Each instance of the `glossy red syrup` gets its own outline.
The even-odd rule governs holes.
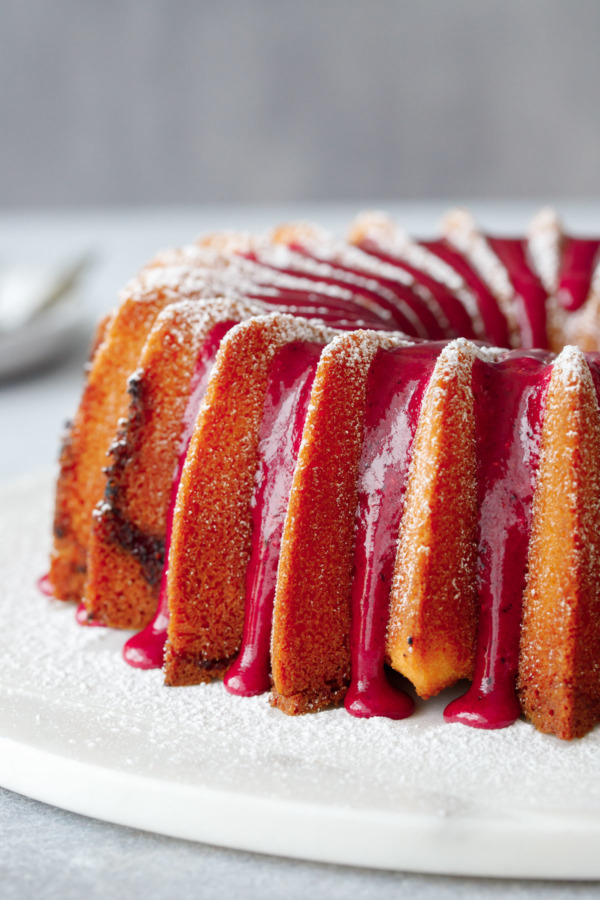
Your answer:
[[[94,626],[92,625],[102,626],[102,623],[89,621],[87,611],[83,603],[80,603],[77,608],[75,614],[75,618],[78,624],[88,626]],[[41,593],[49,597],[54,597],[54,591],[49,576],[48,572],[37,581],[37,586]]]
[[[369,328],[377,330],[400,330],[413,334],[415,330],[411,322],[399,313],[396,317],[396,321],[352,301],[321,294],[317,291],[305,291],[286,289],[278,289],[274,294],[272,288],[267,284],[262,288],[258,286],[252,288],[246,295],[248,299],[255,299],[268,304],[288,307],[291,313],[310,319],[317,318],[331,326],[345,330],[353,330],[359,327]]]
[[[462,327],[465,331],[465,337],[473,337],[470,320],[461,303],[452,296],[448,294],[451,299],[452,310],[447,310],[445,306],[446,295],[442,286],[418,271],[400,263],[396,260],[382,259],[381,261],[401,269],[414,276],[416,281],[426,286],[437,299],[447,315],[452,333],[448,334],[448,329],[441,326],[438,318],[427,303],[421,297],[414,288],[392,280],[386,279],[372,273],[343,266],[337,266],[346,273],[361,278],[367,278],[376,282],[387,292],[395,295],[397,302],[392,306],[394,314],[408,306],[419,318],[428,339],[435,340],[458,335]],[[458,311],[459,327],[454,320],[454,306]]]
[[[505,317],[500,308],[496,299],[485,283],[462,254],[447,241],[442,239],[427,241],[421,241],[422,246],[431,251],[453,268],[463,279],[466,284],[476,296],[487,339],[494,345],[500,347],[508,347],[510,343],[508,325]]]
[[[487,242],[506,269],[516,294],[516,310],[520,333],[520,344],[526,349],[548,347],[546,304],[548,295],[541,282],[528,263],[527,254],[527,240],[499,238],[487,236]]]
[[[479,517],[478,593],[480,606],[474,681],[467,693],[450,704],[445,711],[445,720],[480,728],[495,729],[511,725],[521,713],[515,689],[518,664],[522,603],[525,583],[533,497],[538,466],[543,413],[551,368],[551,355],[542,351],[525,354],[517,350],[496,364],[476,360],[473,371],[477,451],[477,469]]]
[[[352,595],[351,656],[351,684],[345,698],[345,710],[357,717],[383,716],[394,719],[404,718],[412,713],[415,704],[405,693],[389,684],[384,667],[385,644],[389,607],[389,597],[412,447],[423,396],[443,344],[437,343],[389,351],[379,350],[371,366],[368,377],[363,449],[359,467],[357,528]]]
[[[145,669],[160,668],[163,664],[169,617],[167,585],[168,579],[168,561],[177,493],[189,445],[194,429],[201,403],[206,391],[210,375],[221,341],[227,332],[238,323],[230,321],[220,323],[213,328],[201,349],[196,362],[191,382],[190,393],[183,420],[178,458],[172,484],[170,500],[167,514],[165,556],[165,564],[162,573],[157,611],[151,622],[141,631],[126,642],[123,649],[123,657],[128,664],[134,667]]]
[[[418,284],[426,288],[431,294],[439,305],[448,323],[448,327],[442,329],[433,312],[426,307],[429,314],[434,320],[436,326],[427,333],[432,340],[444,337],[452,338],[461,336],[470,339],[475,338],[472,321],[462,302],[456,297],[442,284],[419,269],[410,265],[401,258],[382,253],[373,243],[367,241],[360,247],[366,252],[376,257],[385,263],[399,268],[411,275]]]
[[[600,352],[592,352],[588,353],[586,352],[585,357],[592,376],[593,381],[599,406],[600,406]]]
[[[563,307],[568,310],[574,311],[580,308],[588,297],[593,273],[598,257],[598,252],[600,248],[600,240],[582,239],[567,237],[562,248],[561,265],[557,295]]]
[[[239,655],[226,674],[224,681],[226,689],[233,694],[253,697],[270,689],[270,645],[278,563],[284,523],[314,377],[323,346],[313,342],[294,342],[280,349],[274,360],[269,380],[259,441],[259,466],[252,506],[252,550],[246,578],[246,600],[243,638]]]
[[[354,296],[363,298],[366,305],[365,311],[377,314],[378,308],[393,319],[395,327],[408,334],[434,339],[446,337],[435,315],[426,303],[410,286],[380,278],[372,273],[358,270],[311,255],[299,245],[293,245],[289,248],[309,259],[327,264],[332,274],[328,276],[308,273],[299,269],[287,269],[279,270],[288,274],[352,291]],[[359,283],[350,284],[346,278],[348,274],[381,286],[382,291],[372,290]],[[410,313],[407,318],[407,309]]]
[[[54,597],[54,591],[49,577],[49,573],[46,573],[38,579],[37,584],[38,588],[43,595],[50,597]]]

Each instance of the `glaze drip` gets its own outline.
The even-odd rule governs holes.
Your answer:
[[[353,330],[359,327],[372,328],[378,330],[390,330],[399,329],[411,334],[415,333],[414,325],[399,309],[395,315],[396,322],[388,322],[375,312],[360,306],[350,300],[334,299],[319,293],[317,284],[311,292],[288,289],[280,289],[275,293],[268,289],[262,289],[258,286],[248,291],[247,298],[280,307],[287,307],[291,313],[310,319],[316,318],[341,330]]]
[[[527,241],[523,239],[511,239],[488,237],[487,241],[506,269],[515,291],[516,314],[521,336],[521,344],[523,348],[548,348],[546,309],[547,293],[540,280],[530,267],[527,257]]]
[[[103,622],[90,618],[89,614],[84,602],[80,602],[76,609],[75,620],[79,625],[87,627],[106,627]]]
[[[598,251],[600,247],[600,240],[570,238],[566,237],[563,244],[560,274],[557,295],[560,303],[566,310],[575,311],[583,305],[589,294],[594,270],[598,257]]]
[[[151,622],[141,631],[126,642],[123,649],[123,656],[126,662],[133,667],[145,669],[160,668],[163,664],[169,614],[167,589],[168,575],[168,559],[177,493],[188,449],[200,407],[207,388],[209,378],[221,341],[225,335],[237,323],[230,321],[218,323],[211,331],[198,355],[191,381],[189,397],[182,423],[180,444],[176,468],[173,479],[167,517],[165,560],[162,570],[157,611]]]
[[[385,638],[388,619],[389,597],[412,447],[423,396],[443,343],[434,343],[391,351],[380,349],[374,359],[368,375],[363,448],[359,468],[357,525],[352,596],[351,657],[352,681],[345,699],[345,709],[356,717],[384,716],[398,720],[410,715],[414,707],[412,699],[389,683],[384,666]]]
[[[310,342],[293,342],[281,348],[275,356],[268,384],[259,442],[259,467],[252,504],[252,550],[246,578],[246,600],[243,638],[239,655],[225,676],[224,683],[230,693],[247,696],[263,693],[270,689],[270,640],[280,546],[291,487],[314,377],[323,345]]]
[[[422,246],[429,250],[449,265],[462,277],[464,281],[477,297],[487,339],[494,345],[500,347],[510,347],[510,339],[507,321],[501,310],[495,297],[479,275],[460,252],[443,239],[427,241],[421,241]]]
[[[445,336],[450,337],[463,336],[474,339],[475,335],[472,322],[463,304],[442,284],[421,270],[411,265],[401,258],[384,253],[371,243],[367,241],[361,245],[363,250],[385,263],[398,267],[414,278],[418,290],[419,286],[429,292],[439,306],[441,312],[447,323],[447,328],[441,329],[439,321],[435,320],[435,328],[429,327],[428,335],[431,339],[435,340]]]
[[[382,305],[391,312],[398,326],[406,333],[415,334],[415,330],[408,332],[406,326],[411,327],[407,322],[402,309],[408,307],[411,311],[417,317],[429,338],[436,339],[444,337],[445,333],[438,320],[423,298],[418,292],[418,287],[411,286],[377,276],[369,272],[370,279],[377,281],[387,294],[393,294],[396,298],[396,303],[385,303],[378,297],[377,302]],[[360,277],[364,278],[364,272],[336,263],[336,268],[350,276]],[[308,258],[319,261],[317,257],[311,256],[298,245],[293,248]],[[415,270],[410,270],[409,274],[415,277],[415,283],[421,280],[415,276],[420,274]],[[431,283],[443,293],[443,288],[431,279]],[[399,261],[394,260],[393,265],[397,267],[403,268]],[[469,327],[471,323],[465,323],[465,327]],[[409,272],[409,267],[405,267],[405,271]]]
[[[41,593],[46,596],[50,597],[54,597],[54,591],[49,577],[49,573],[46,573],[40,577],[37,582],[37,586]]]
[[[477,497],[479,509],[478,570],[479,619],[474,679],[468,693],[449,704],[445,712],[445,720],[482,728],[501,728],[513,723],[521,713],[515,688],[518,665],[521,617],[532,515],[532,505],[539,459],[543,412],[551,369],[551,355],[540,351],[524,354],[516,350],[495,364],[476,359],[473,370],[477,455]]]

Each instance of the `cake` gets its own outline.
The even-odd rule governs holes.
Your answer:
[[[600,241],[567,236],[554,212],[541,210],[523,239],[498,238],[483,233],[464,209],[448,214],[438,240],[414,241],[388,215],[367,212],[354,221],[345,242],[307,224],[281,226],[265,236],[217,232],[186,248],[160,253],[124,290],[118,308],[98,326],[80,406],[62,446],[49,580],[55,597],[78,602],[78,621],[140,631],[125,644],[125,660],[140,669],[163,666],[167,685],[185,685],[222,678],[231,693],[249,695],[270,691],[272,704],[292,715],[340,703],[354,716],[409,716],[415,701],[397,685],[397,672],[425,699],[466,678],[473,684],[445,710],[447,720],[484,728],[505,727],[523,712],[540,730],[568,739],[585,734],[600,718],[600,551],[599,480]]]

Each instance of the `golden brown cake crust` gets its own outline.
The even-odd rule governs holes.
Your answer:
[[[350,651],[349,644],[351,576],[353,557],[358,468],[363,437],[366,384],[370,363],[379,347],[393,345],[394,337],[359,331],[336,339],[323,353],[318,367],[292,487],[282,542],[275,602],[272,644],[273,703],[285,712],[294,714],[317,709],[342,700],[348,686],[350,673]]]
[[[185,251],[180,260],[158,259],[129,283],[121,294],[120,303],[97,342],[97,347],[79,406],[61,456],[57,493],[54,542],[52,551],[49,577],[56,597],[61,599],[80,600],[84,590],[93,510],[104,494],[107,455],[121,419],[127,414],[129,399],[126,388],[128,377],[135,371],[144,345],[158,314],[167,306],[182,299],[197,300],[215,297],[207,269],[199,267],[201,261],[191,259]]]
[[[81,596],[86,570],[86,551],[77,542],[70,540],[72,496],[72,473],[77,461],[77,440],[73,438],[74,422],[68,422],[62,442],[59,458],[59,475],[56,486],[53,531],[53,547],[50,560],[50,579],[54,587],[56,596],[64,600],[78,600]],[[101,319],[95,330],[91,344],[88,361],[85,367],[85,371],[88,377],[100,348],[107,338],[115,313],[112,311]]]
[[[529,575],[525,594],[518,687],[523,710],[539,730],[567,739],[582,736],[600,720],[600,586],[597,555],[600,542],[600,418],[594,385],[585,359],[579,349],[568,347],[554,365],[548,393],[542,436],[542,450],[534,508],[529,560]]]
[[[472,677],[477,619],[475,581],[477,525],[475,428],[471,382],[476,347],[465,341],[457,341],[445,348],[440,355],[424,397],[415,440],[390,600],[387,652],[390,664],[412,682],[420,696],[429,698],[460,679]]]
[[[180,447],[182,424],[197,356],[210,331],[220,322],[236,322],[261,312],[261,306],[225,300],[189,301],[169,305],[157,318],[142,353],[137,370],[128,382],[130,402],[127,416],[123,419],[110,452],[110,463],[106,470],[105,498],[94,512],[88,559],[88,573],[84,601],[90,619],[117,628],[140,628],[146,625],[156,609],[163,565],[167,515]]]
[[[125,300],[109,323],[104,339],[99,344],[69,436],[61,455],[57,492],[54,543],[51,555],[50,578],[57,599],[80,600],[83,592],[87,568],[86,561],[90,534],[92,510],[103,497],[105,479],[103,471],[119,419],[127,412],[126,379],[136,367],[143,345],[157,315],[167,302],[167,298],[160,293],[145,301]]]
[[[128,379],[129,407],[127,414],[120,422],[116,437],[110,449],[103,500],[94,511],[88,559],[88,572],[84,600],[89,619],[111,627],[140,628],[147,624],[156,607],[164,554],[164,542],[169,486],[175,466],[186,395],[197,351],[192,319],[182,311],[169,306],[157,319],[148,338],[135,373]],[[173,340],[173,335],[181,336],[181,340]]]
[[[271,363],[277,350],[289,342],[299,340],[327,341],[335,334],[329,329],[300,320],[288,315],[274,314],[249,320],[230,331],[222,343],[186,460],[177,499],[177,514],[172,536],[168,582],[170,613],[165,671],[167,684],[188,683],[194,666],[204,675],[217,661],[219,673],[239,650],[243,631],[245,600],[245,577],[251,549],[251,500],[258,461],[258,438]]]

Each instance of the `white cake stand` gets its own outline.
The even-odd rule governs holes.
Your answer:
[[[448,697],[422,705],[408,721],[355,720],[340,709],[292,719],[269,707],[266,697],[243,699],[228,695],[220,684],[167,690],[159,672],[132,670],[120,658],[124,634],[76,626],[72,607],[42,597],[34,583],[45,567],[49,538],[51,479],[44,477],[21,482],[0,492],[0,784],[14,791],[82,814],[167,835],[260,852],[330,862],[435,873],[543,878],[587,879],[600,878],[600,730],[570,745],[539,734],[525,721],[503,731],[485,732],[442,723],[442,709]]]

